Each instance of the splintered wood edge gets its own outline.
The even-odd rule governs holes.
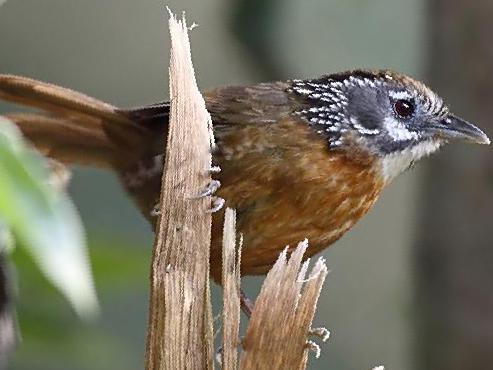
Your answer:
[[[240,268],[241,244],[237,249],[236,244],[236,211],[227,207],[225,214],[223,233],[222,268],[223,301],[222,326],[222,352],[221,357],[223,369],[233,370],[237,368],[238,349],[239,339],[240,309]]]
[[[321,258],[317,261],[307,279],[306,276],[309,261],[302,263],[303,256],[309,244],[306,240],[298,244],[288,260],[287,256],[288,250],[284,250],[267,276],[256,301],[243,343],[243,349],[240,359],[240,370],[246,370],[264,368],[268,365],[270,369],[304,369],[306,366],[308,349],[307,342],[317,303],[327,272],[325,261]]]
[[[211,226],[211,214],[206,212],[212,206],[209,198],[197,199],[197,195],[211,180],[208,169],[211,165],[211,146],[214,142],[211,127],[211,119],[206,109],[204,101],[197,87],[192,63],[186,22],[184,17],[179,21],[170,11],[169,26],[171,38],[170,75],[170,93],[171,103],[168,135],[160,201],[160,214],[156,227],[156,234],[151,267],[151,285],[146,354],[146,369],[213,369],[212,313],[210,304],[209,265]]]

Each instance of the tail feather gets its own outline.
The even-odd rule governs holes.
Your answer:
[[[135,126],[133,123],[120,114],[116,114],[116,107],[72,90],[36,80],[24,77],[12,75],[0,75],[0,98],[4,100],[40,109],[46,111],[66,116],[88,116],[98,118],[111,122],[118,122],[123,125]]]
[[[112,165],[117,154],[117,149],[114,144],[110,141],[102,129],[97,127],[89,128],[84,125],[77,122],[48,116],[40,114],[18,113],[4,115],[18,126],[24,135],[37,149],[41,153],[46,156],[67,164],[77,163],[83,165],[88,165],[100,167],[108,167]]]
[[[107,167],[121,167],[128,164],[132,165],[149,151],[149,145],[153,133],[146,127],[137,123],[130,117],[111,105],[77,92],[51,84],[23,77],[11,75],[0,75],[0,99],[38,109],[42,111],[35,114],[11,114],[7,115],[38,148],[43,153],[57,160],[68,163],[86,164]]]

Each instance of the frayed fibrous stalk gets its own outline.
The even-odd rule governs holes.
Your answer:
[[[210,197],[196,198],[197,193],[211,180],[208,170],[211,166],[211,148],[213,141],[210,128],[210,117],[205,107],[205,103],[197,87],[191,59],[187,28],[185,19],[178,20],[170,13],[171,54],[170,59],[170,91],[171,103],[168,135],[160,201],[151,269],[151,286],[146,358],[146,370],[177,369],[213,369],[213,348],[209,282],[209,256],[211,232]]]
[[[311,327],[321,289],[327,274],[327,268],[323,258],[319,258],[307,278],[309,261],[302,262],[304,253],[309,244],[306,240],[299,244],[288,259],[288,249],[284,250],[266,277],[254,308],[243,343],[243,350],[241,354],[240,368],[244,370],[265,368],[267,363],[270,369],[305,369],[309,350],[318,347],[314,342],[308,340],[311,331]]]
[[[288,249],[284,250],[267,276],[258,297],[248,325],[246,335],[241,344],[240,370],[259,369],[305,369],[309,351],[314,349],[316,358],[320,352],[319,346],[313,341],[309,340],[310,335],[318,336],[324,340],[328,339],[329,332],[324,328],[311,329],[318,298],[327,273],[327,268],[323,258],[319,258],[311,272],[307,278],[309,260],[301,263],[308,244],[306,240],[299,244],[288,259]],[[235,249],[235,214],[233,210],[227,209],[225,217],[223,248],[223,286],[224,292],[223,315],[223,344],[221,355],[223,369],[237,369],[237,355],[240,303],[239,271],[241,250]]]
[[[225,217],[223,233],[223,251],[222,255],[223,267],[222,274],[223,296],[223,314],[222,312],[223,324],[222,330],[223,334],[223,342],[221,354],[222,364],[223,369],[237,369],[239,340],[240,308],[240,267],[241,245],[236,246],[236,214],[234,210],[228,208],[225,213]]]
[[[146,370],[214,369],[212,325],[209,282],[209,253],[211,233],[210,198],[195,196],[210,181],[211,149],[214,145],[209,116],[195,81],[185,20],[178,21],[172,14],[170,20],[171,45],[170,82],[171,108],[162,186],[151,269],[151,291],[146,358]],[[328,332],[324,329],[310,329],[321,289],[328,270],[323,259],[319,259],[308,276],[308,262],[303,262],[303,255],[308,245],[307,241],[301,242],[288,258],[288,248],[283,252],[266,278],[254,308],[244,340],[240,343],[239,332],[240,310],[240,272],[241,242],[236,245],[235,212],[229,209],[225,213],[223,248],[223,285],[224,289],[223,326],[223,345],[219,353],[223,369],[304,369],[310,349],[319,350],[318,345],[308,339],[309,335],[317,335],[326,339]]]

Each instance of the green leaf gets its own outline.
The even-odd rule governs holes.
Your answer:
[[[26,145],[17,127],[4,118],[0,117],[0,216],[13,232],[17,240],[26,248],[48,280],[69,300],[78,314],[85,319],[96,315],[98,305],[93,283],[81,221],[73,204],[65,193],[50,186],[48,172],[42,158]]]

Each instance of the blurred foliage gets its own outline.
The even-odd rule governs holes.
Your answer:
[[[17,305],[22,342],[17,351],[11,369],[89,369],[96,370],[100,369],[117,368],[122,370],[140,368],[142,363],[145,338],[145,318],[142,314],[147,303],[147,285],[149,248],[135,248],[135,243],[115,240],[113,236],[109,238],[97,237],[90,241],[91,258],[95,280],[101,297],[101,316],[97,323],[89,324],[77,320],[58,292],[43,281],[41,274],[27,254],[21,250],[16,251],[13,258],[18,270],[19,294]],[[52,348],[57,348],[57,355],[53,356]],[[140,352],[142,356],[135,356]]]
[[[97,302],[87,257],[84,237],[80,220],[74,207],[65,193],[50,186],[48,172],[45,166],[45,161],[26,144],[16,126],[6,119],[0,117],[0,217],[2,221],[2,249],[13,250],[13,244],[8,236],[7,227],[13,234],[52,284],[57,287],[72,304],[75,310],[83,317],[93,316],[97,309]],[[5,273],[1,282],[3,288],[13,283],[8,279],[9,274]]]
[[[84,236],[80,219],[73,205],[65,192],[50,185],[50,178],[44,160],[25,143],[18,128],[6,119],[0,117],[0,217],[12,231],[15,237],[28,252],[51,283],[58,288],[71,303],[81,317],[93,316],[97,310],[97,302],[88,261]]]

